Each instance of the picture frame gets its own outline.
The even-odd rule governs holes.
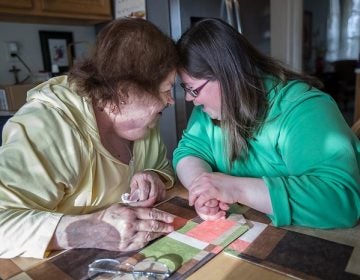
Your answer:
[[[127,17],[138,18],[146,19],[146,1],[144,0],[115,0],[115,18]]]
[[[72,64],[70,60],[74,58],[73,36],[73,32],[57,31],[46,31],[40,30],[39,32],[41,48],[43,61],[44,71],[58,74],[62,73],[67,72]]]

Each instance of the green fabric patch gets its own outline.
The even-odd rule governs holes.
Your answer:
[[[180,267],[186,262],[191,259],[197,254],[201,251],[201,250],[188,245],[173,239],[165,236],[149,246],[143,249],[140,253],[144,255],[147,258],[152,258],[165,264],[166,264],[170,271],[175,271]]]
[[[232,204],[231,203],[229,210],[226,212],[230,215],[231,214],[244,214],[249,208],[249,207],[236,203]]]
[[[198,225],[198,224],[190,220],[183,226],[183,227],[177,230],[177,232],[184,234]]]
[[[215,244],[220,246],[225,247],[227,246],[236,239],[244,233],[249,229],[249,226],[247,225],[241,225],[238,229],[229,235],[223,240],[219,243],[221,244]]]

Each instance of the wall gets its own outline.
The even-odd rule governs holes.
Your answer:
[[[80,26],[58,25],[53,25],[20,23],[0,22],[0,84],[12,84],[15,82],[13,74],[9,72],[9,70],[13,64],[22,70],[19,73],[19,80],[23,79],[27,74],[26,70],[16,58],[9,58],[6,42],[15,41],[19,44],[19,54],[20,56],[30,68],[35,73],[43,69],[43,65],[40,42],[38,31],[40,30],[55,31],[69,31],[73,32],[73,37],[75,42],[80,41],[88,41],[92,44],[95,40],[95,28],[92,26]],[[75,55],[79,57],[88,50],[88,46],[84,44],[75,45]]]
[[[303,16],[302,18],[303,10],[303,2],[299,0],[296,1],[292,0],[271,0],[270,9],[271,18],[270,22],[271,38],[271,56],[279,60],[288,65],[292,69],[298,71],[302,71],[302,40]]]

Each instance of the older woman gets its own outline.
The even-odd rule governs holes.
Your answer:
[[[68,76],[55,77],[29,91],[27,102],[5,126],[3,134],[3,145],[0,150],[0,257],[7,258],[22,256],[43,258],[48,250],[68,248],[98,248],[110,250],[131,250],[140,248],[153,239],[172,230],[173,216],[147,207],[164,198],[165,189],[173,185],[172,171],[166,156],[166,150],[160,138],[158,124],[162,111],[174,102],[171,95],[177,62],[177,56],[174,43],[151,23],[140,19],[120,19],[112,22],[100,32],[93,52],[86,59],[74,67]],[[129,199],[131,208],[121,203],[121,195],[130,191]]]

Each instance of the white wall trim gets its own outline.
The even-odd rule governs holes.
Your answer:
[[[271,56],[275,57],[290,66],[293,70],[302,71],[302,37],[303,15],[303,0],[270,0],[271,17],[270,21],[271,37]]]

